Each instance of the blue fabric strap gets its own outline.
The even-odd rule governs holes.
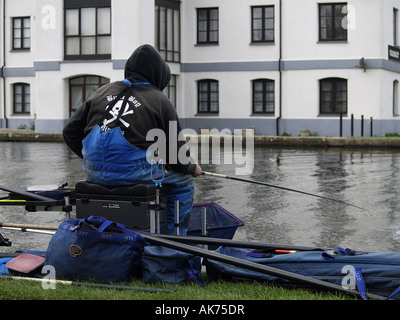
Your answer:
[[[190,272],[189,270],[189,279],[194,281],[203,287],[207,286],[198,278],[198,275],[200,272],[194,268],[194,266],[191,260],[189,259],[187,260],[190,266],[191,270]]]
[[[362,275],[361,268],[357,267],[355,267],[354,270],[354,274],[357,287],[359,292],[361,296],[364,300],[367,300],[367,295],[365,283]]]
[[[123,79],[122,81],[128,85],[131,86],[146,85],[150,85],[150,83],[148,82],[142,82],[132,83],[127,79]]]
[[[390,295],[389,295],[388,299],[392,298],[393,297],[399,293],[400,291],[400,286]]]
[[[98,228],[98,232],[104,232],[104,230],[112,224],[113,224],[113,222],[108,220],[105,220]]]

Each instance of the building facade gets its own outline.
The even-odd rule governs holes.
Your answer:
[[[234,129],[254,128],[255,134],[270,135],[298,135],[303,129],[320,136],[380,136],[390,133],[400,133],[400,82],[400,0],[349,0],[345,2],[321,0],[181,0],[1,0],[0,99],[0,128],[31,128],[39,132],[60,133],[64,125],[74,111],[92,92],[105,83],[123,79],[125,61],[137,46],[148,43],[157,47],[170,66],[173,77],[165,92],[174,104],[184,127],[197,130],[201,128]]]

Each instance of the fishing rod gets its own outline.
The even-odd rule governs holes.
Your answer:
[[[25,191],[18,189],[2,185],[0,185],[0,190],[6,191],[17,194],[21,196],[23,196],[29,199],[32,199],[40,201],[49,202],[54,202],[54,199],[50,198],[37,194],[31,192]]]
[[[326,197],[319,195],[306,192],[286,187],[271,184],[264,182],[253,180],[224,175],[210,172],[203,171],[201,175],[204,175],[221,178],[233,180],[250,183],[266,186],[281,189],[283,190],[295,192],[307,195],[320,198],[326,200],[334,201],[340,203],[357,208],[363,210],[367,210],[367,209],[339,200],[332,198]]]
[[[0,222],[0,228],[10,230],[15,230],[24,232],[28,232],[46,234],[53,235],[58,228],[57,226],[34,225],[32,224],[20,224],[12,223]]]
[[[11,230],[19,231],[23,232],[27,232],[43,234],[54,235],[56,231],[40,229],[23,228],[19,227],[1,227],[2,229]]]
[[[26,277],[20,276],[12,276],[0,275],[0,279],[20,280],[29,281],[39,282],[49,284],[56,284],[69,285],[84,286],[98,288],[114,289],[121,290],[131,290],[149,292],[155,292],[172,293],[176,290],[168,289],[164,289],[152,288],[142,287],[130,286],[110,284],[94,283],[83,282],[64,280],[53,279],[39,278]]]
[[[155,236],[164,239],[176,241],[181,243],[192,244],[202,244],[223,246],[230,247],[242,248],[259,249],[270,249],[292,251],[324,251],[327,249],[316,247],[301,246],[281,244],[252,241],[233,240],[231,239],[216,238],[200,236],[182,236],[163,234],[152,234]]]
[[[0,222],[0,228],[6,228],[8,227],[25,229],[29,229],[48,230],[56,230],[59,228],[56,226],[48,226],[42,225],[24,224],[8,223],[4,222]]]
[[[301,246],[270,243],[255,241],[246,241],[218,238],[199,236],[183,236],[164,234],[153,234],[153,235],[164,239],[171,240],[183,243],[202,244],[223,246],[243,248],[262,249],[292,250],[297,251],[323,251],[327,249],[317,247]],[[25,232],[33,232],[53,235],[58,228],[57,226],[53,226],[25,224],[5,223],[0,223],[0,228]]]

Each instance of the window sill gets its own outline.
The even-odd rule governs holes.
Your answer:
[[[275,117],[275,113],[253,113],[248,116],[252,117]]]
[[[266,45],[268,46],[275,45],[275,41],[266,41],[264,42],[250,42],[249,45],[252,46],[261,46]]]
[[[62,60],[61,63],[88,63],[90,62],[95,63],[108,62],[112,62],[112,60],[110,59],[94,59],[90,60],[82,59],[70,60],[72,59],[68,59],[66,60]]]
[[[18,117],[24,117],[32,115],[29,113],[31,112],[22,113],[23,112],[19,113],[14,113],[9,116]]]
[[[10,50],[11,53],[26,52],[24,53],[28,52],[31,52],[31,49],[29,48],[24,48],[20,49],[14,49]]]
[[[64,61],[97,61],[104,60],[111,61],[111,54],[104,54],[98,55],[92,54],[94,55],[65,55],[64,57]]]
[[[320,113],[322,114],[318,114],[317,117],[332,117],[330,118],[336,117],[334,118],[340,117],[340,113],[325,113],[327,114]],[[348,117],[348,114],[347,113],[343,113],[342,116],[344,117]]]
[[[213,117],[211,116],[218,117],[219,115],[219,113],[199,113],[195,114],[195,117],[202,117],[200,116]]]
[[[317,44],[347,44],[349,43],[348,40],[321,40],[317,41]]]
[[[218,41],[217,43],[213,43],[209,42],[211,43],[196,43],[195,46],[200,46],[198,47],[207,46],[219,46],[219,45]]]

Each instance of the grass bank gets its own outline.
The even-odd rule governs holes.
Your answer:
[[[216,301],[237,300],[352,300],[356,298],[339,293],[317,291],[299,288],[287,288],[254,282],[240,282],[236,283],[221,281],[209,283],[204,288],[196,283],[191,283],[176,285],[161,283],[148,285],[136,280],[125,284],[133,287],[165,289],[173,290],[175,291],[170,293],[164,292],[148,292],[136,290],[121,290],[113,288],[99,288],[71,285],[57,284],[55,289],[43,289],[42,284],[40,283],[23,280],[18,280],[2,279],[0,282],[0,299],[3,300],[156,300],[212,300]]]

